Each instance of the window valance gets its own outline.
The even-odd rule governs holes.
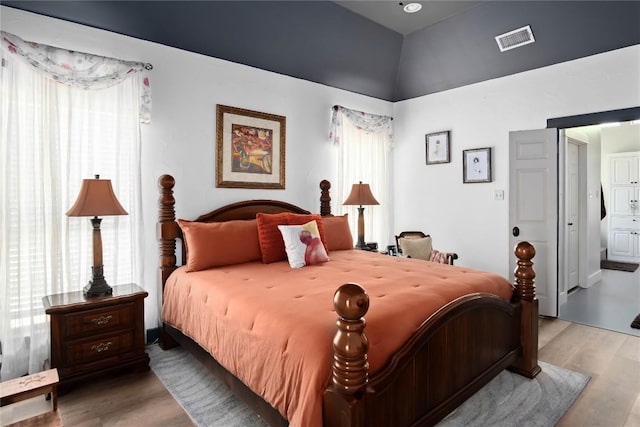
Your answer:
[[[351,109],[336,105],[333,109],[329,139],[336,144],[340,143],[340,137],[343,117],[347,119],[360,130],[366,133],[384,133],[390,144],[393,140],[392,117],[367,113]]]
[[[15,35],[2,31],[2,48],[20,60],[59,83],[86,89],[101,89],[117,85],[135,73],[141,80],[140,107],[139,114],[141,123],[149,123],[151,115],[151,90],[147,71],[153,68],[150,64],[139,62],[121,60],[92,54],[73,51],[47,45],[26,41]]]

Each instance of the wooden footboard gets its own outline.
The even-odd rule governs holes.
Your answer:
[[[514,251],[518,259],[513,297],[510,303],[490,294],[473,294],[462,297],[443,307],[426,321],[417,332],[376,375],[370,375],[367,361],[366,314],[369,301],[366,291],[356,283],[343,284],[335,293],[334,304],[338,316],[331,384],[324,393],[324,426],[398,426],[433,425],[462,403],[505,368],[532,378],[540,372],[537,357],[538,302],[535,298],[534,273],[531,260],[535,254],[534,246],[522,241]],[[173,188],[176,180],[164,174],[159,181],[161,190],[158,231],[160,240],[160,262],[162,289],[170,274],[177,268],[176,242],[182,238],[181,231],[175,219]],[[257,212],[283,212],[308,213],[308,211],[287,203],[267,200],[234,203],[201,216],[196,221],[208,222],[255,218]],[[213,360],[204,364],[272,425],[286,425],[286,420],[273,408]],[[179,342],[205,362],[210,356],[191,340],[172,328],[163,327],[161,346],[167,348]],[[321,181],[321,215],[331,216],[329,181]]]
[[[339,316],[338,329],[334,341],[334,358],[332,384],[325,392],[324,420],[326,426],[390,426],[434,425],[506,368],[530,377],[536,376],[540,369],[537,363],[537,302],[534,297],[532,259],[536,251],[529,243],[521,242],[515,250],[519,258],[514,297],[511,303],[489,294],[475,294],[464,296],[442,308],[426,321],[417,332],[375,377],[369,377],[366,351],[367,347],[364,316],[368,307],[368,297],[364,288],[352,283],[341,286],[336,292],[334,306]]]

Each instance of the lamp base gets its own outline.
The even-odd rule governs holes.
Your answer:
[[[369,248],[364,241],[358,241],[355,246],[356,249],[363,250],[369,250]]]
[[[102,266],[93,266],[92,269],[93,276],[91,281],[83,288],[83,292],[86,297],[95,297],[99,296],[112,295],[113,291],[111,287],[107,283],[103,275],[103,270]]]
[[[83,294],[87,297],[95,297],[108,295],[112,295],[113,289],[106,282],[100,283],[95,283],[94,281],[90,281],[83,289]]]

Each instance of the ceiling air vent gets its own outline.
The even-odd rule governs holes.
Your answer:
[[[516,48],[521,46],[535,42],[535,40],[532,32],[530,26],[527,26],[511,31],[495,37],[497,43],[499,47],[501,52]]]

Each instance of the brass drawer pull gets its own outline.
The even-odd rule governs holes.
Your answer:
[[[99,353],[108,350],[112,344],[112,342],[110,341],[106,343],[102,343],[94,345],[91,348],[91,350],[96,352]]]
[[[94,318],[90,321],[93,323],[97,325],[103,325],[108,324],[113,317],[111,316],[113,315],[109,315],[105,316],[101,316],[97,318]]]

